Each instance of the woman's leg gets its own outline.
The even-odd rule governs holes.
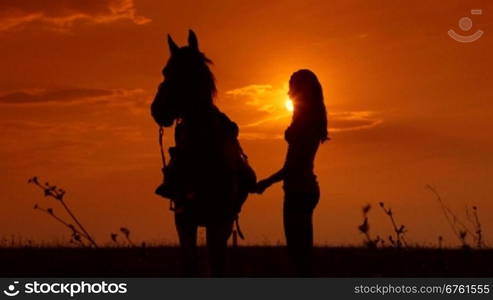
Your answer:
[[[302,212],[284,209],[284,227],[288,250],[289,255],[294,265],[296,272],[300,275],[309,275],[311,270],[311,253],[313,245],[312,212]]]
[[[212,224],[207,225],[206,230],[206,238],[208,254],[211,275],[215,277],[224,275],[226,271],[227,246],[227,242],[232,232],[233,222],[224,222]]]
[[[301,276],[307,276],[311,275],[312,269],[313,232],[313,226],[312,221],[313,211],[318,201],[318,194],[298,194],[286,195],[283,211],[284,227],[288,250],[289,255],[294,265],[296,272]]]
[[[197,236],[198,225],[194,221],[190,214],[186,212],[175,213],[175,223],[179,239],[180,244],[180,248],[181,262],[183,270],[185,276],[196,276],[199,274],[198,261]]]

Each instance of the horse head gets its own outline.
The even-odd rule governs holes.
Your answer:
[[[183,47],[178,46],[168,34],[168,43],[170,56],[165,66],[162,71],[164,78],[163,82],[159,85],[158,90],[151,107],[152,116],[159,125],[168,127],[173,125],[175,119],[183,119],[192,114],[196,113],[213,106],[213,99],[216,93],[216,89],[214,77],[208,66],[211,62],[199,49],[198,40],[196,34],[191,30],[189,30],[188,41],[188,45]]]

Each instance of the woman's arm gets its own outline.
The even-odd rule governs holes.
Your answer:
[[[259,181],[256,186],[255,192],[259,194],[261,194],[269,187],[273,184],[277,182],[282,180],[284,176],[284,168],[281,168],[281,169],[267,178]]]
[[[264,182],[265,180],[267,184],[268,183],[269,186],[273,184],[282,180],[283,180],[284,176],[284,167],[280,169],[280,170],[273,174],[269,177],[268,178],[263,180]]]
[[[296,161],[298,155],[296,149],[290,144],[288,147],[288,149],[283,167],[269,177],[258,182],[257,184],[257,188],[256,192],[261,194],[269,187],[273,184],[283,180],[286,172]]]

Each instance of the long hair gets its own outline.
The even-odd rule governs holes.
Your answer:
[[[299,129],[300,131],[307,130],[313,131],[322,143],[329,140],[328,131],[327,126],[328,128],[327,114],[324,102],[322,87],[315,74],[311,70],[303,69],[293,73],[289,81],[289,94],[294,103],[294,109],[292,121],[290,127]]]

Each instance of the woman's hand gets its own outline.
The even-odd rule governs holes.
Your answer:
[[[265,179],[260,181],[256,184],[254,191],[254,192],[258,194],[262,194],[272,183],[269,180]]]

